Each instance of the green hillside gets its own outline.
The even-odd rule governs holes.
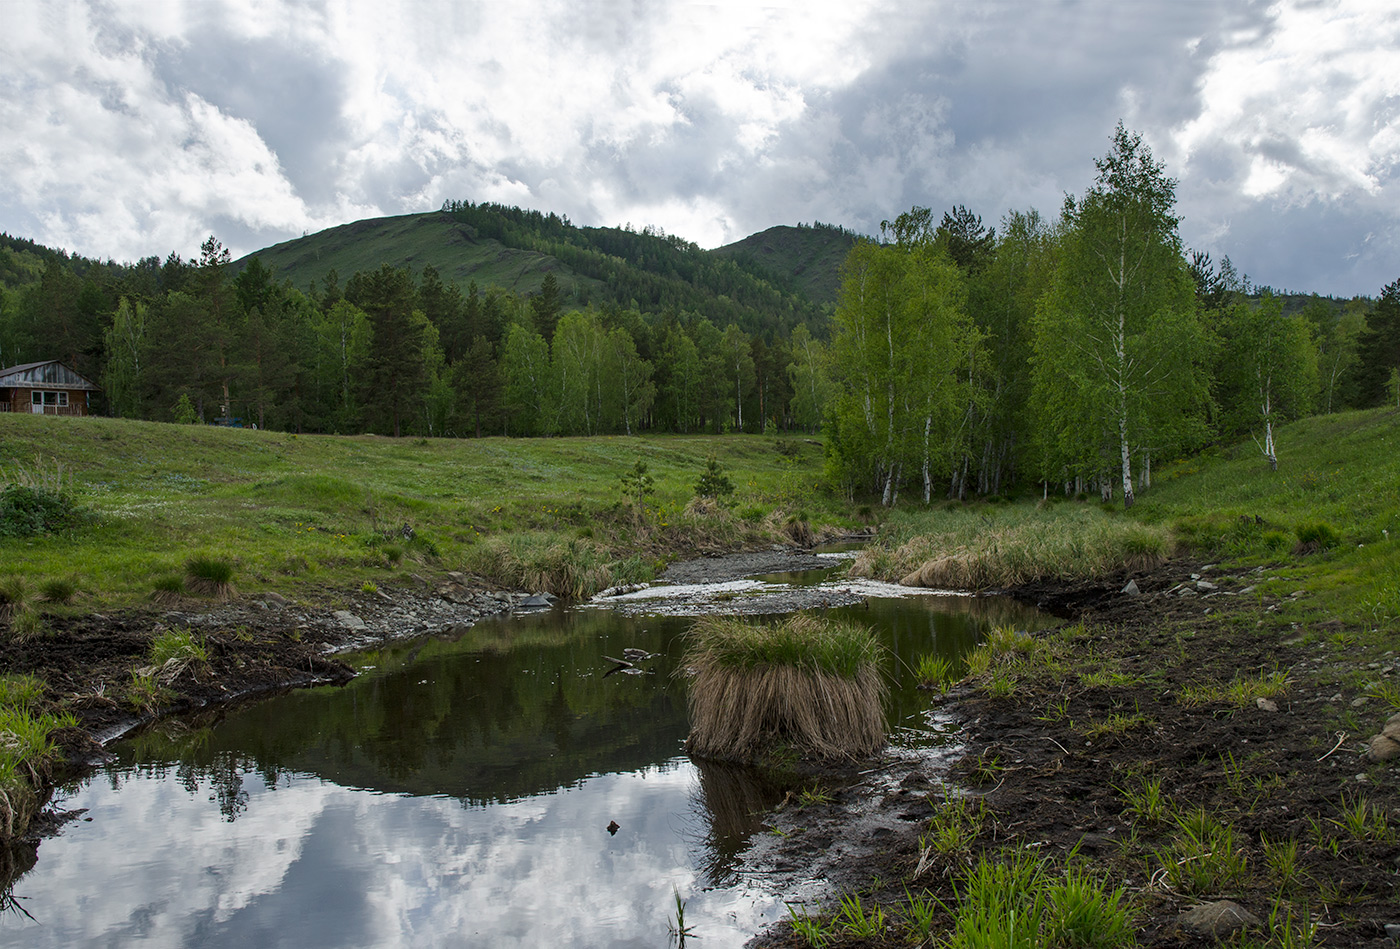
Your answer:
[[[444,280],[465,287],[472,281],[528,294],[537,291],[546,273],[553,272],[566,297],[600,287],[599,281],[582,278],[550,256],[534,251],[509,247],[492,238],[480,236],[474,228],[439,212],[369,219],[346,224],[265,248],[234,262],[238,271],[255,255],[280,278],[290,279],[294,286],[306,291],[314,281],[319,285],[333,268],[342,282],[356,272],[374,270],[385,264],[410,267],[417,273],[432,265]]]
[[[779,285],[790,285],[792,289],[819,303],[835,303],[838,295],[841,266],[857,237],[854,233],[836,226],[818,224],[813,226],[775,226],[714,250],[713,254],[751,262],[770,274]]]
[[[806,292],[813,287],[823,302],[834,301],[840,263],[852,237],[838,228],[787,228],[795,235],[767,241],[767,246],[781,245],[784,251],[760,261],[754,254],[703,250],[689,241],[651,229],[577,227],[558,215],[498,205],[448,201],[439,212],[358,221],[269,247],[234,262],[239,271],[254,255],[277,276],[304,290],[334,269],[342,283],[356,272],[376,269],[384,264],[421,271],[430,265],[445,279],[462,287],[471,282],[528,296],[538,290],[546,273],[554,273],[566,305],[634,308],[643,313],[675,313],[707,318],[720,328],[734,323],[751,335],[784,335],[803,322],[818,336],[824,336],[828,310]]]

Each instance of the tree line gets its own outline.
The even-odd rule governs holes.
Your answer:
[[[1002,494],[1016,483],[1069,493],[1092,492],[1131,505],[1137,490],[1150,484],[1153,464],[1194,452],[1216,439],[1252,436],[1270,465],[1277,467],[1276,425],[1309,413],[1400,402],[1400,279],[1385,288],[1376,302],[1361,297],[1344,303],[1314,296],[1300,312],[1285,313],[1281,298],[1267,288],[1254,288],[1228,262],[1185,250],[1178,234],[1174,182],[1141,139],[1119,124],[1094,184],[1081,196],[1068,196],[1058,221],[1047,221],[1034,210],[1006,214],[998,231],[959,205],[935,224],[931,211],[917,207],[882,225],[880,240],[860,243],[846,260],[827,364],[833,389],[825,432],[832,478],[850,494],[873,494],[889,505],[912,489],[924,499]]]
[[[0,247],[0,264],[30,278],[0,297],[0,364],[59,358],[104,387],[104,410],[112,416],[163,421],[225,422],[296,431],[436,436],[628,434],[642,431],[707,432],[817,429],[821,406],[793,395],[790,343],[775,320],[766,334],[715,323],[699,313],[670,307],[568,306],[552,273],[537,293],[526,296],[492,286],[460,288],[429,267],[418,273],[386,265],[342,279],[333,271],[304,293],[254,259],[236,273],[227,250],[211,235],[195,259],[149,259],[128,267],[87,263],[85,277],[66,257],[15,241]],[[791,339],[811,341],[805,320],[798,320]]]

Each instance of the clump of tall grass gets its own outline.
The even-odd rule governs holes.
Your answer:
[[[26,580],[22,575],[14,574],[0,579],[0,622],[12,622],[16,616],[28,610],[31,596]]]
[[[1110,889],[1102,879],[1074,864],[1057,874],[1047,860],[1027,852],[996,861],[983,857],[965,875],[960,885],[955,885],[952,930],[946,944],[953,949],[979,949],[983,947],[1089,946],[1110,949],[1135,945],[1134,916],[1123,887]]]
[[[953,660],[935,653],[926,653],[919,657],[915,666],[915,672],[920,688],[941,692],[945,691],[957,680]]]
[[[78,585],[76,580],[70,577],[47,579],[39,585],[40,598],[46,602],[63,605],[69,604],[78,593]]]
[[[52,736],[57,730],[76,726],[76,720],[69,713],[55,714],[40,709],[44,684],[31,676],[8,675],[0,677],[0,837],[9,838],[23,833],[41,805],[40,789],[51,774],[53,765],[59,754]]]
[[[886,543],[868,548],[856,558],[851,574],[896,581],[905,585],[975,590],[1012,586],[1036,581],[1098,578],[1118,571],[1150,569],[1165,561],[1171,546],[1170,533],[1165,527],[1125,520],[1094,509],[1057,507],[1043,510],[1024,508],[998,510],[996,517],[960,510],[926,513],[902,518]]]
[[[883,745],[885,736],[883,701],[887,687],[880,673],[881,647],[868,630],[856,625],[798,613],[773,624],[750,623],[734,617],[708,616],[696,622],[683,665],[694,673],[689,692],[691,729],[687,747],[696,756],[730,760],[750,760],[785,747],[800,754],[825,759],[853,758],[873,753]]]
[[[154,581],[150,599],[157,604],[169,606],[178,603],[185,592],[185,580],[181,575],[172,573],[160,576]]]
[[[187,560],[185,566],[185,586],[191,593],[223,600],[229,599],[235,591],[232,581],[234,567],[229,561],[205,555],[196,555]]]
[[[471,570],[504,587],[546,592],[568,599],[585,598],[613,585],[612,559],[606,549],[593,540],[547,532],[524,532],[494,538],[473,548],[468,558]]]

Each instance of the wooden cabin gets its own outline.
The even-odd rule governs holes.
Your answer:
[[[0,412],[21,412],[46,415],[85,416],[89,414],[89,393],[101,391],[99,387],[56,359],[14,366],[0,370]]]

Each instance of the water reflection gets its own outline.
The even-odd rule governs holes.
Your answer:
[[[300,946],[486,945],[653,946],[665,941],[676,888],[687,901],[686,920],[707,947],[738,946],[782,912],[781,901],[744,880],[739,855],[785,789],[751,772],[680,758],[686,727],[684,681],[673,676],[691,618],[579,610],[518,617],[360,655],[363,674],[344,687],[301,691],[240,709],[163,725],[117,747],[117,759],[96,778],[66,790],[65,807],[87,807],[90,821],[70,824],[15,887],[34,920],[10,913],[0,924],[0,944],[32,946],[294,944]],[[928,736],[926,695],[917,691],[910,666],[929,649],[959,655],[989,622],[1031,625],[1035,614],[1013,604],[981,599],[922,596],[833,610],[879,629],[892,655],[890,720],[902,742]],[[643,675],[604,675],[628,647],[657,654],[640,665]]]

